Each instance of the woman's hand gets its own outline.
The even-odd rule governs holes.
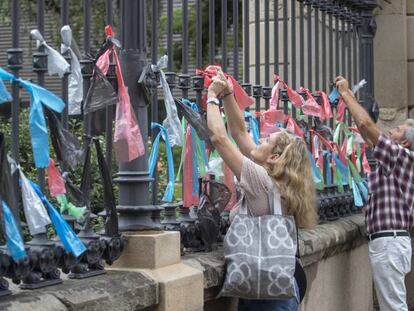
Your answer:
[[[212,82],[209,87],[208,90],[208,97],[215,97],[217,98],[224,94],[231,92],[231,90],[230,86],[221,69],[217,69],[217,75],[212,78]]]

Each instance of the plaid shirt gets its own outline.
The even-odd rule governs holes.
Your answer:
[[[370,198],[365,217],[367,233],[370,234],[385,230],[410,230],[413,223],[414,191],[414,153],[396,143],[393,142],[383,134],[381,134],[373,153],[377,161],[377,168],[369,175],[369,182]]]

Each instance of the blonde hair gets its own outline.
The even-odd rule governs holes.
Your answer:
[[[269,174],[274,180],[280,189],[282,200],[282,204],[287,214],[294,216],[296,223],[298,227],[312,228],[317,224],[318,216],[316,210],[317,199],[315,186],[313,180],[310,161],[307,147],[305,142],[300,138],[286,132],[278,135],[276,145],[272,153],[279,154],[279,156],[274,162],[274,164],[269,164],[267,169]]]

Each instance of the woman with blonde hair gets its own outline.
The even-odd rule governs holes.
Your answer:
[[[282,214],[293,216],[298,227],[311,228],[317,224],[316,199],[316,192],[313,181],[308,149],[303,139],[283,130],[260,140],[260,144],[256,145],[247,131],[243,115],[236,102],[231,89],[222,72],[219,69],[208,90],[207,109],[207,120],[208,126],[212,133],[211,141],[226,164],[232,171],[238,180],[240,188],[246,200],[250,216],[259,216],[271,214],[267,193],[271,191],[280,191]],[[238,311],[256,310],[265,311],[288,310],[299,310],[299,299],[295,297],[287,300],[252,300],[240,299]],[[234,146],[228,136],[220,114],[218,97],[222,100],[230,132],[238,147]],[[239,210],[241,203],[239,201],[230,214],[231,221]]]

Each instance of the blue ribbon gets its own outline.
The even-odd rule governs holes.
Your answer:
[[[20,260],[26,257],[27,255],[24,247],[24,243],[17,225],[13,215],[8,205],[4,201],[0,201],[2,204],[4,218],[5,230],[5,236],[8,250],[14,261]]]
[[[336,99],[340,97],[340,95],[337,89],[338,88],[333,88],[331,92],[328,97],[330,102],[333,103],[334,103]]]
[[[334,154],[333,158],[335,162],[337,169],[339,169],[340,172],[342,176],[343,185],[348,184],[349,176],[350,176],[349,169],[339,158],[340,157],[336,154]]]
[[[252,116],[251,112],[244,111],[244,117],[248,119],[250,131],[252,138],[256,145],[259,144],[259,136],[260,138],[259,132],[259,128],[257,119]]]
[[[66,252],[72,253],[76,258],[86,251],[86,248],[82,241],[78,238],[72,229],[66,221],[62,216],[53,206],[39,188],[36,184],[29,180],[30,184],[44,204],[47,206],[50,217],[57,234],[63,245]]]
[[[49,155],[48,132],[43,109],[43,105],[58,113],[62,112],[65,106],[65,104],[62,99],[44,88],[25,80],[17,78],[0,67],[0,79],[6,80],[11,82],[15,81],[19,83],[31,96],[30,104],[29,125],[31,136],[31,142],[34,155],[35,165],[38,168],[45,168],[49,166]]]
[[[7,103],[5,102],[10,102],[12,99],[10,94],[7,90],[1,78],[0,80],[0,104]]]
[[[158,128],[159,132],[154,140],[149,160],[149,166],[150,176],[153,177],[154,175],[156,162],[158,157],[159,147],[159,143],[161,136],[165,143],[166,148],[168,171],[168,181],[167,185],[162,201],[167,202],[172,202],[173,198],[174,190],[174,178],[175,180],[174,171],[174,166],[173,155],[171,146],[166,128],[159,124],[154,122],[150,124],[152,129]]]
[[[363,203],[362,197],[357,184],[354,180],[354,178],[352,178],[352,185],[354,201],[354,205],[357,207],[362,208],[364,204]]]
[[[309,157],[311,164],[312,173],[313,179],[317,189],[321,191],[324,187],[324,183],[321,172],[319,168],[316,164],[315,160],[312,155],[311,152],[308,152]]]

